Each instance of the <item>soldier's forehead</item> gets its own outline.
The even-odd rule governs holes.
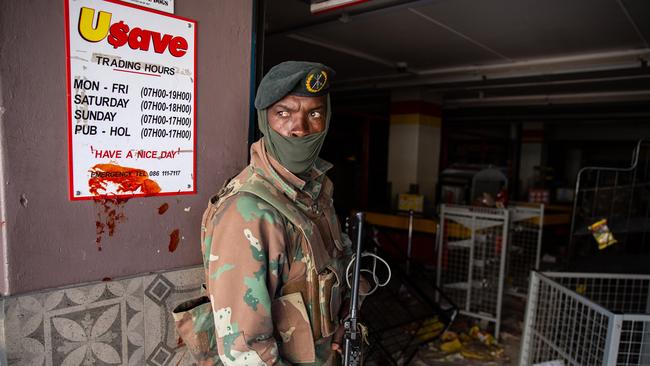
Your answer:
[[[278,101],[271,106],[271,108],[276,107],[291,107],[308,106],[311,108],[321,108],[325,107],[326,103],[326,96],[316,96],[312,97],[300,96],[292,94],[288,94]]]

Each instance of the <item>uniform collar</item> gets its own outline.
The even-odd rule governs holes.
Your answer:
[[[299,177],[288,170],[266,152],[263,138],[251,145],[251,165],[256,172],[269,180],[274,186],[282,191],[293,201],[297,200],[299,193],[304,193],[312,199],[317,199],[321,191],[326,172],[332,168],[332,164],[318,157],[311,169],[304,173]]]

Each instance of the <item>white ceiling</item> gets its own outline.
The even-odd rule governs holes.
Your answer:
[[[650,100],[650,72],[646,60],[650,59],[650,0],[374,0],[329,13],[310,15],[308,0],[271,0],[266,3],[264,58],[266,68],[284,60],[295,59],[323,62],[337,70],[336,87],[340,90],[379,89],[415,86],[429,88],[440,92],[449,106],[455,103],[472,104],[508,103],[515,96],[513,104],[536,104],[535,100],[573,103],[582,98],[591,99],[595,93],[601,99]]]

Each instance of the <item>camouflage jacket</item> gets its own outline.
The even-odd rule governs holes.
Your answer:
[[[341,233],[332,203],[332,183],[325,175],[331,164],[319,159],[304,180],[292,174],[267,155],[262,140],[251,146],[251,164],[225,186],[210,202],[203,216],[202,245],[206,267],[206,276],[217,335],[217,345],[220,359],[226,365],[277,365],[294,364],[339,365],[339,358],[331,348],[332,336],[339,326],[342,300],[346,293],[344,271],[351,252],[349,239]]]

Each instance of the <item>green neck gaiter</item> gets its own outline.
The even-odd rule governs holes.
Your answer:
[[[269,126],[267,118],[267,109],[257,110],[260,131],[262,132],[266,149],[278,162],[291,172],[295,174],[300,174],[309,170],[317,159],[327,133],[331,116],[330,109],[330,100],[328,95],[327,102],[326,124],[325,130],[321,132],[301,137],[286,137],[281,135],[275,131]]]

